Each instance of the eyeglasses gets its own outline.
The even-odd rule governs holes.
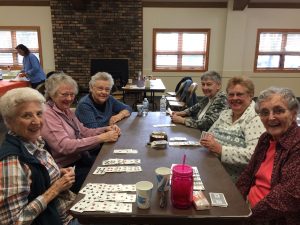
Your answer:
[[[268,117],[270,115],[271,111],[273,115],[278,116],[285,113],[288,109],[286,109],[279,107],[275,107],[277,108],[273,108],[272,110],[264,109],[262,109],[259,113],[260,116],[263,117]]]
[[[106,93],[110,93],[111,89],[109,88],[99,87],[95,87],[95,91],[98,92],[100,92],[105,91]]]
[[[70,96],[72,98],[76,97],[75,96],[75,94],[73,93],[58,93],[59,96],[65,98],[69,97]]]
[[[239,92],[237,93],[228,93],[227,96],[229,98],[233,98],[235,96],[239,98],[241,98],[245,97],[247,93],[243,93]]]

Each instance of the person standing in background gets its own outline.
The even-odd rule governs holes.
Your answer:
[[[46,76],[43,70],[37,57],[32,53],[30,51],[25,45],[21,44],[20,44],[15,47],[19,55],[23,56],[23,68],[18,76],[23,77],[27,77],[30,81],[32,88],[35,88],[40,84],[45,82]]]

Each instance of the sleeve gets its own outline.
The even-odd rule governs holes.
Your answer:
[[[259,202],[257,204],[252,210],[252,217],[254,218],[261,219],[265,218],[274,219],[288,215],[290,213],[296,214],[300,212],[300,151],[298,147],[297,151],[294,151],[284,163],[283,167],[281,169],[281,178],[279,178],[283,181],[272,187],[268,195]]]
[[[30,76],[34,76],[35,73],[39,71],[40,65],[40,64],[37,58],[34,54],[30,53],[28,56],[29,62],[28,62],[31,66],[24,72]]]
[[[132,112],[132,108],[129,106],[119,101],[112,97],[111,100],[112,98],[111,102],[112,100],[112,110],[114,114],[118,114],[120,111],[125,110],[129,111],[130,115]]]
[[[185,121],[185,125],[189,127],[192,127],[200,129],[202,131],[207,131],[219,117],[220,113],[225,109],[227,108],[227,103],[226,98],[225,96],[215,100],[209,107],[205,114],[204,115],[200,120],[191,118],[186,118]],[[198,112],[200,109],[199,107]]]
[[[42,195],[38,196],[37,198],[30,202],[28,202],[28,196],[30,192],[31,176],[30,168],[26,165],[21,163],[16,156],[10,156],[0,162],[0,214],[1,224],[5,225],[8,224],[31,224],[34,219],[43,211],[45,210],[47,206],[43,199]]]
[[[90,104],[86,102],[80,102],[76,108],[76,112],[75,112],[77,117],[86,127],[91,128],[97,128],[103,126],[103,124],[99,117],[97,121],[98,114],[97,116],[96,111],[96,109]]]
[[[44,125],[42,131],[42,136],[51,147],[55,151],[61,154],[67,155],[84,151],[89,150],[97,146],[100,142],[99,137],[95,135],[97,132],[102,133],[106,128],[90,129],[86,128],[80,123],[75,116],[76,120],[80,126],[79,128],[81,132],[85,137],[83,138],[77,139],[68,133],[67,129],[64,125],[61,118],[49,109],[44,114]],[[92,134],[94,136],[87,136]]]
[[[184,112],[185,112],[187,116],[192,116],[192,117],[196,116],[199,111],[200,111],[201,107],[201,103],[199,102],[194,105],[184,110]]]
[[[221,160],[223,163],[235,165],[243,167],[247,165],[252,155],[257,144],[258,140],[260,136],[265,130],[261,121],[259,117],[255,116],[254,118],[249,121],[245,121],[245,124],[241,126],[242,131],[244,134],[245,141],[246,145],[246,147],[229,146],[222,145],[222,149]]]

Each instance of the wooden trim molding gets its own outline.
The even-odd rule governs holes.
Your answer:
[[[248,4],[248,8],[288,8],[293,9],[300,8],[300,3],[282,3],[284,2],[280,3],[265,3],[261,2],[263,3],[250,3]]]
[[[50,0],[0,0],[0,6],[50,6]]]
[[[163,7],[170,8],[227,8],[227,2],[160,2],[152,1],[148,1],[146,2],[142,2],[142,6],[145,7],[160,7],[165,8]]]

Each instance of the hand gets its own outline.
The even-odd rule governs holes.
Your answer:
[[[60,178],[51,185],[51,188],[52,190],[58,192],[56,193],[61,193],[61,192],[69,189],[70,188],[71,188],[75,181],[75,175],[74,171],[72,167],[68,167],[70,168],[65,168],[64,173]]]
[[[205,147],[209,150],[219,155],[221,155],[222,151],[222,145],[221,145],[217,142],[212,134],[208,134],[207,137],[203,138],[200,140],[200,144]]]
[[[122,114],[118,114],[113,116],[112,116],[109,121],[109,125],[112,125],[123,119]]]
[[[121,133],[121,129],[116,125],[112,125],[107,127],[106,126],[106,131],[116,131],[120,137]]]
[[[75,167],[70,167],[66,168],[60,168],[60,172],[62,177],[63,175],[69,173],[73,173],[71,172],[75,173],[74,168]]]
[[[26,73],[22,72],[17,75],[20,77],[26,77],[27,76]]]
[[[117,141],[117,140],[119,136],[118,132],[113,130],[109,131],[108,131],[99,135],[101,143],[102,142],[112,142]]]
[[[172,121],[172,122],[180,124],[184,124],[185,120],[186,119],[180,116],[174,115],[171,117]]]
[[[186,116],[186,113],[184,111],[180,111],[178,112],[173,112],[172,116],[173,115],[184,117]]]

